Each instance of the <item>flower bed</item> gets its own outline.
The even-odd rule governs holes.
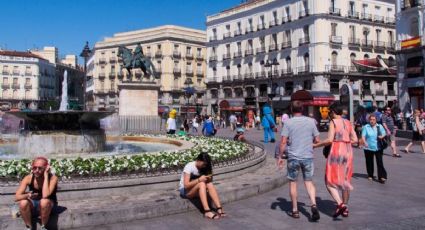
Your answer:
[[[224,139],[188,136],[181,137],[172,135],[167,137],[179,140],[184,140],[192,142],[196,144],[193,148],[189,149],[171,152],[161,152],[148,154],[144,153],[127,156],[109,156],[97,158],[88,158],[60,159],[51,159],[50,164],[52,168],[52,172],[58,176],[64,178],[93,176],[114,175],[133,173],[154,173],[158,171],[170,169],[180,169],[187,163],[194,160],[201,151],[205,151],[209,153],[214,163],[218,163],[235,159],[248,153],[248,146],[243,143]],[[0,160],[0,178],[8,180],[15,178],[15,180],[22,177],[30,172],[31,164],[31,159],[21,159],[17,160]]]

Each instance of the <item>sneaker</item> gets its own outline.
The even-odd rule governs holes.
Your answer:
[[[312,217],[312,221],[318,221],[320,219],[320,215],[319,213],[316,205],[312,205],[311,207]]]

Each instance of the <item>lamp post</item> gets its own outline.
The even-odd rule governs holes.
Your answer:
[[[194,89],[189,85],[193,84],[193,82],[191,78],[186,78],[185,83],[184,81],[184,85],[186,85],[186,88],[184,89],[184,93],[187,100],[186,107],[186,119],[188,118],[189,112],[189,102],[190,96],[194,94]]]
[[[87,61],[90,56],[92,52],[89,47],[88,42],[87,40],[86,43],[86,44],[83,49],[80,55],[80,57],[83,57],[84,59],[84,69],[83,86],[83,110],[86,110],[86,96],[87,78]]]
[[[270,68],[269,80],[270,88],[271,91],[270,92],[268,95],[269,100],[273,115],[274,115],[273,103],[273,99],[276,95],[275,91],[273,88],[273,66],[278,66],[279,64],[279,63],[275,57],[272,62],[269,60],[267,60],[263,67]]]

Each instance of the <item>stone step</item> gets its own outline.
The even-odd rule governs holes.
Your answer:
[[[55,218],[59,229],[79,228],[93,226],[103,224],[109,224],[155,217],[179,213],[195,209],[195,205],[189,200],[180,198],[178,191],[175,189],[166,189],[164,190],[158,190],[146,191],[139,194],[129,194],[125,193],[118,195],[105,195],[98,197],[93,197],[85,199],[60,201],[58,205],[66,209]],[[246,173],[235,177],[216,181],[215,183],[219,192],[222,203],[226,203],[246,198],[269,191],[282,185],[286,182],[285,172],[276,170],[274,158],[268,157],[262,167],[253,172]],[[17,229],[22,228],[23,224],[22,219],[12,219],[8,207],[0,207],[0,229]]]

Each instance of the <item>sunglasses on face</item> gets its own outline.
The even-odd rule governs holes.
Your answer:
[[[33,166],[32,169],[34,171],[38,171],[36,170],[41,171],[45,170],[45,167],[41,167]]]

